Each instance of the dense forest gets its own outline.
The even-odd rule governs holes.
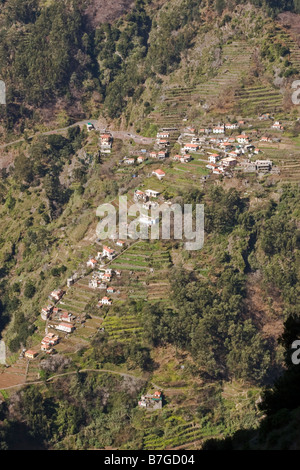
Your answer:
[[[220,16],[226,11],[225,21],[231,21],[230,13],[236,6],[235,0],[228,1],[220,0],[206,2],[202,0],[185,0],[175,3],[171,9],[163,8],[156,17],[150,0],[137,0],[132,10],[113,24],[101,24],[95,29],[91,29],[85,13],[86,4],[80,0],[69,0],[41,5],[38,0],[3,0],[0,15],[0,63],[1,79],[6,82],[8,107],[0,112],[7,131],[17,130],[23,131],[31,120],[38,119],[38,109],[55,105],[59,99],[63,99],[65,108],[71,108],[81,101],[81,110],[77,110],[77,117],[87,115],[90,108],[95,106],[104,110],[110,118],[120,117],[128,101],[137,102],[144,90],[146,80],[152,77],[158,84],[161,76],[165,76],[178,67],[184,54],[191,46],[195,37],[204,23],[206,8],[210,9]],[[253,4],[262,8],[271,15],[287,10],[296,12],[300,11],[299,1],[253,0]],[[148,103],[145,109],[146,114],[150,112],[152,106]]]

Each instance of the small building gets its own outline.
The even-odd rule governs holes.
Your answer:
[[[160,161],[161,160],[165,159],[167,155],[165,151],[159,151],[157,155],[157,157]]]
[[[228,157],[227,157],[223,159],[222,160],[222,165],[225,167],[232,167],[236,166],[237,162],[238,161],[234,158],[230,156]]]
[[[160,391],[156,391],[153,393],[147,393],[146,395],[142,395],[139,401],[138,402],[138,406],[142,408],[144,408],[148,410],[153,410],[162,409],[163,403],[162,397],[162,393]]]
[[[220,159],[220,155],[218,154],[211,154],[208,159],[210,163],[214,163],[214,164],[218,162]]]
[[[93,269],[95,268],[97,264],[97,260],[92,258],[88,260],[87,263],[87,267],[89,267]]]
[[[249,141],[249,137],[247,135],[243,134],[242,134],[238,136],[237,135],[236,139],[238,143],[247,143],[248,145]]]
[[[111,260],[114,258],[115,254],[115,250],[112,249],[106,246],[103,246],[103,250],[102,255],[104,257],[106,257]]]
[[[152,173],[152,175],[156,176],[159,180],[162,180],[165,176],[165,172],[160,169],[156,169],[158,170],[154,170]]]
[[[157,198],[158,197],[160,193],[158,191],[150,190],[152,189],[149,189],[145,190],[145,193],[147,197]]]
[[[199,145],[196,143],[187,143],[189,144],[185,144],[183,148],[183,151],[188,152],[197,152],[199,148]]]
[[[41,317],[45,322],[48,319],[53,311],[53,307],[52,305],[48,305],[48,306],[43,308],[41,312]]]
[[[144,201],[146,201],[146,196],[145,192],[144,192],[140,190],[135,190],[134,194],[134,198],[133,196],[135,202],[137,202],[141,200]]]
[[[280,131],[284,130],[284,128],[279,121],[275,121],[273,125],[272,124],[272,129],[278,130],[282,130]]]
[[[30,359],[34,359],[38,354],[39,353],[33,350],[27,350],[24,355],[26,359],[27,358]]]
[[[264,113],[259,116],[259,120],[267,120],[271,119],[271,114],[269,113]]]
[[[187,163],[191,161],[191,155],[187,154],[180,157],[180,162],[183,163]]]
[[[60,321],[64,322],[71,323],[74,317],[73,318],[72,314],[66,311],[62,311],[60,314]]]
[[[111,133],[107,132],[105,133],[101,133],[100,136],[100,140],[102,145],[111,143],[112,139],[112,137]]]
[[[100,301],[102,305],[112,305],[112,302],[110,298],[105,296],[105,297],[102,298],[101,301]]]
[[[68,323],[64,322],[61,322],[60,324],[56,326],[56,329],[60,331],[62,331],[68,333],[72,333],[74,329],[74,328],[73,324]]]
[[[216,170],[214,169],[218,168],[218,165],[217,165],[213,163],[210,163],[206,165],[206,168],[212,170]]]
[[[213,129],[213,133],[216,134],[224,134],[225,132],[225,126],[223,125],[219,126],[215,126]]]
[[[232,130],[238,129],[238,124],[236,123],[228,123],[226,124],[225,125],[225,129]]]
[[[160,148],[164,147],[162,148],[164,148],[168,146],[169,145],[169,141],[165,139],[159,139],[161,140],[157,140],[159,141],[157,142]]]
[[[58,302],[63,297],[64,293],[64,291],[60,289],[58,289],[53,291],[52,291],[50,295],[51,300],[55,301],[53,302]]]
[[[133,158],[125,158],[124,161],[125,164],[129,165],[133,165],[135,163],[135,159]]]
[[[164,139],[169,139],[170,137],[170,136],[169,132],[165,131],[160,131],[162,132],[157,133],[157,140]]]
[[[272,161],[268,160],[256,160],[255,162],[255,166],[257,171],[270,171],[272,169],[272,165],[273,165]]]
[[[95,129],[94,125],[91,123],[87,123],[87,128],[88,132],[89,132]]]

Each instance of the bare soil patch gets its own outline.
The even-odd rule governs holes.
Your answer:
[[[85,13],[89,22],[90,26],[94,28],[101,24],[106,23],[110,23],[117,19],[125,13],[131,9],[134,3],[133,0],[110,0],[109,2],[106,0],[92,0],[86,10]]]

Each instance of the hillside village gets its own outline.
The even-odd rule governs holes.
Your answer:
[[[154,140],[152,148],[142,149],[133,157],[126,157],[117,164],[121,166],[133,165],[137,168],[152,161],[155,167],[156,160],[161,166],[148,173],[149,182],[153,176],[162,182],[168,172],[166,162],[180,163],[188,166],[199,162],[202,169],[199,180],[202,184],[210,178],[235,178],[239,172],[266,175],[280,175],[280,167],[269,158],[264,157],[266,143],[280,143],[285,127],[268,112],[258,116],[254,124],[245,118],[228,123],[220,123],[197,129],[192,126],[169,129],[160,128]],[[76,330],[84,327],[89,316],[83,311],[78,313],[64,309],[64,299],[69,289],[73,291],[86,278],[85,290],[92,293],[99,292],[97,303],[95,309],[100,312],[103,308],[108,309],[123,292],[118,282],[122,277],[121,270],[112,268],[111,264],[135,243],[128,232],[129,240],[118,240],[118,234],[113,234],[100,250],[86,260],[86,266],[82,268],[80,276],[77,271],[67,279],[66,286],[59,287],[49,294],[49,303],[41,309],[41,318],[45,323],[45,335],[41,340],[39,348],[31,348],[21,354],[30,359],[36,358],[39,352],[53,355],[56,346]],[[132,194],[132,202],[140,203],[145,210],[150,211],[166,200],[159,190],[151,189],[151,182],[146,189],[135,188]],[[101,154],[109,156],[112,152],[114,139],[112,131],[98,129],[94,124],[86,123],[87,132],[98,135],[98,144]],[[139,219],[141,223],[149,226],[159,223],[159,219],[154,219],[150,216]],[[101,319],[96,330],[104,331]],[[133,276],[134,266],[130,270],[130,276]],[[262,129],[258,124],[263,123]]]

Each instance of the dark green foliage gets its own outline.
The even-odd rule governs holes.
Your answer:
[[[30,298],[32,298],[34,296],[36,292],[36,288],[33,282],[29,281],[27,281],[25,285],[24,292],[25,297]]]
[[[34,386],[30,386],[15,394],[11,399],[10,408],[3,409],[6,426],[1,428],[2,445],[3,450],[14,448],[17,444],[11,437],[11,430],[17,428],[22,422],[23,428],[23,442],[35,439],[35,448],[65,448],[70,438],[74,437],[73,449],[81,449],[102,448],[113,443],[117,446],[125,430],[130,430],[130,410],[136,402],[140,389],[138,385],[132,385],[128,388],[121,378],[105,374],[89,376],[83,373],[79,373],[72,378],[56,381],[54,386],[49,385],[45,392]]]

